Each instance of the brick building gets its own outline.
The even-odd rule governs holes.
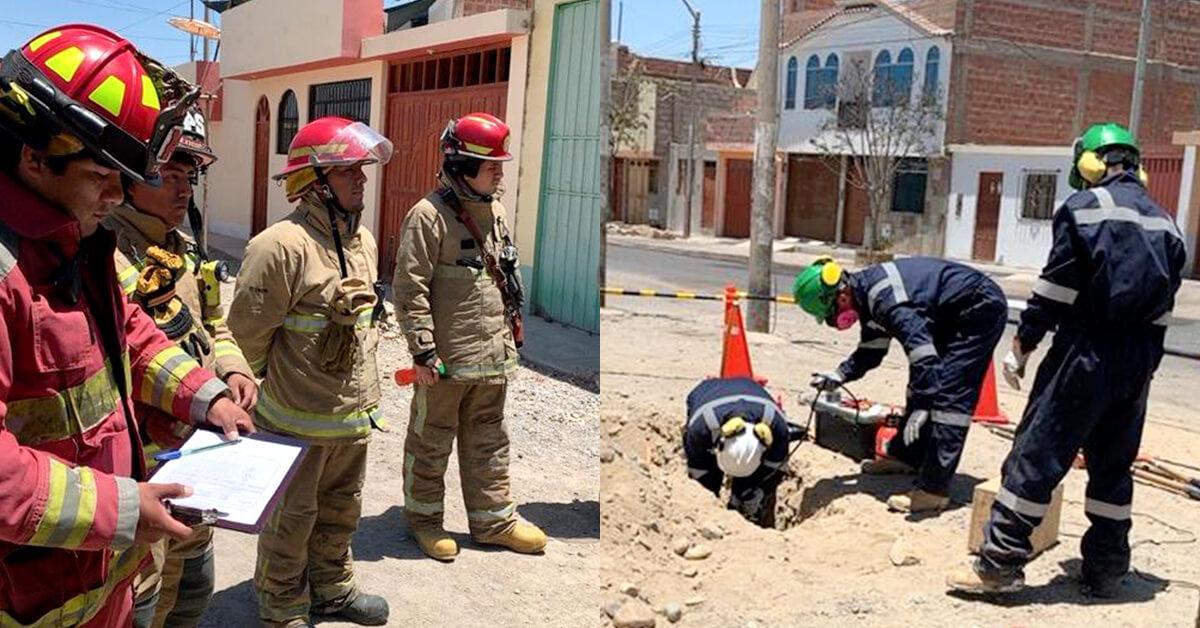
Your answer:
[[[705,148],[696,152],[697,168],[695,181],[693,223],[694,231],[711,230],[714,204],[716,152],[708,149],[708,119],[725,115],[752,112],[755,105],[755,91],[747,87],[752,73],[747,69],[705,65],[697,78],[696,92],[692,94],[691,80],[694,66],[686,61],[639,56],[624,46],[618,46],[614,68],[614,102],[620,101],[619,92],[630,75],[640,77],[640,108],[648,125],[635,141],[617,146],[614,152],[613,195],[614,218],[633,223],[645,223],[682,230],[687,174],[687,152],[690,122],[695,114],[695,145]]]
[[[1109,120],[1128,122],[1140,21],[1141,0],[785,0],[779,96],[786,101],[790,89],[799,100],[809,78],[825,76],[806,71],[811,58],[819,58],[822,70],[829,55],[865,51],[878,63],[879,53],[887,50],[895,67],[902,53],[917,77],[930,66],[928,51],[935,46],[946,113],[937,152],[926,156],[923,164],[901,184],[923,184],[925,201],[918,212],[903,206],[883,217],[896,252],[935,254],[1024,266],[1040,266],[1051,243],[1050,214],[1072,191],[1067,184],[1071,142],[1091,123]],[[1151,175],[1151,192],[1168,210],[1177,211],[1183,151],[1171,144],[1173,133],[1200,127],[1200,3],[1184,0],[1159,0],[1153,3],[1140,139]],[[785,233],[853,242],[862,217],[855,190],[822,180],[833,169],[813,167],[826,158],[804,150],[817,117],[830,114],[824,108],[783,108],[780,149],[790,153]],[[785,68],[793,57],[799,69],[789,85]],[[819,191],[815,195],[793,189],[807,184]]]

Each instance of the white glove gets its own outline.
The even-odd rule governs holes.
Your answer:
[[[904,429],[903,438],[903,443],[907,446],[912,445],[918,438],[923,425],[927,422],[930,413],[926,410],[914,410],[911,414]]]
[[[1005,379],[1009,386],[1016,390],[1021,390],[1020,380],[1025,376],[1025,369],[1029,354],[1022,352],[1014,347],[1006,356],[1003,362],[1002,372]]]
[[[814,374],[813,378],[810,382],[810,386],[822,392],[836,390],[844,381],[842,377],[839,373],[833,372],[832,373]]]

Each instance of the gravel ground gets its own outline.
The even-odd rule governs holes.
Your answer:
[[[592,624],[599,601],[599,545],[598,378],[579,380],[522,366],[510,384],[506,412],[512,452],[512,484],[520,515],[543,528],[551,538],[544,556],[524,556],[474,545],[469,540],[455,455],[447,471],[446,527],[463,549],[455,563],[443,564],[425,557],[410,537],[402,513],[403,444],[412,389],[396,387],[391,373],[410,364],[404,341],[393,327],[384,327],[378,357],[384,393],[383,407],[392,431],[374,433],[370,448],[362,518],[353,542],[356,574],[363,589],[387,597],[391,611],[390,626],[508,626]],[[257,537],[219,529],[216,536],[217,591],[201,625],[221,628],[258,625],[252,584]],[[232,298],[226,285],[225,303]]]

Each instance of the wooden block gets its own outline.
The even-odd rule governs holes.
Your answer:
[[[984,529],[1000,486],[998,477],[975,486],[973,500],[973,511],[969,530],[968,547],[970,553],[978,554],[983,543]],[[1040,525],[1035,528],[1030,539],[1033,550],[1032,556],[1035,556],[1057,544],[1061,515],[1063,488],[1061,484],[1053,491],[1050,505]]]

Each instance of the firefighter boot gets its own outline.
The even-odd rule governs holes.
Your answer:
[[[443,562],[453,562],[459,551],[456,542],[441,528],[425,530],[413,530],[412,535],[420,548],[427,556]]]
[[[1021,590],[1024,586],[1024,576],[1020,571],[1009,574],[987,571],[981,572],[973,562],[970,566],[957,568],[947,575],[946,583],[949,588],[956,591],[975,594],[1011,593]]]
[[[502,546],[519,553],[528,554],[535,554],[543,552],[547,542],[547,538],[544,532],[536,526],[525,521],[517,520],[507,530],[486,536],[472,536],[477,543]]]
[[[334,607],[328,606],[314,609],[314,614],[335,618],[350,622],[358,625],[373,626],[386,625],[389,615],[389,607],[387,602],[382,596],[367,594],[358,594],[350,603],[340,607]]]
[[[920,489],[914,489],[906,494],[894,495],[887,500],[888,510],[906,513],[914,513],[944,510],[949,504],[949,497],[927,492]]]

